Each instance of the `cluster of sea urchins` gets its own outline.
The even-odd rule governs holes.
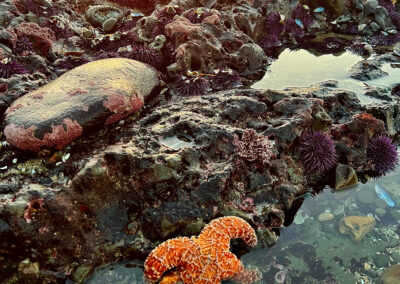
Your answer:
[[[324,173],[331,169],[336,163],[337,156],[335,148],[334,143],[330,138],[321,132],[314,132],[306,134],[303,138],[299,149],[300,153],[300,157],[304,166],[308,173]]]
[[[383,175],[388,172],[395,169],[396,165],[398,161],[397,152],[396,146],[392,143],[391,139],[386,136],[378,136],[373,138],[372,138],[368,144],[367,149],[367,157],[368,161],[372,164],[373,168],[379,175]]]
[[[11,77],[12,75],[17,74],[23,74],[27,73],[27,71],[23,65],[16,61],[6,59],[2,61],[0,61],[0,78],[2,78],[6,79]]]

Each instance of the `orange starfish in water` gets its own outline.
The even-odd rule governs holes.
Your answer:
[[[155,283],[167,272],[159,283],[162,284],[170,284],[182,282],[186,284],[216,284],[221,283],[221,280],[232,280],[244,284],[249,284],[257,281],[261,279],[261,273],[255,270],[248,270],[244,268],[243,264],[234,254],[229,251],[231,239],[239,238],[243,239],[246,244],[251,247],[255,246],[257,242],[257,238],[254,230],[247,222],[240,218],[236,217],[221,217],[206,225],[199,236],[190,238],[182,237],[168,240],[154,249],[146,260],[144,269],[145,279],[147,283]]]

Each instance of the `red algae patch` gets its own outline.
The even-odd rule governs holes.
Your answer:
[[[119,58],[112,58],[91,62],[80,66],[65,73],[57,79],[42,87],[17,99],[5,112],[5,126],[4,133],[8,142],[21,150],[38,151],[42,148],[52,148],[61,149],[85,133],[85,129],[107,125],[114,123],[141,109],[144,103],[144,99],[154,91],[159,85],[159,75],[156,70],[146,64],[129,59]]]
[[[103,106],[109,109],[113,114],[108,117],[105,122],[106,125],[114,123],[129,116],[131,114],[140,109],[143,105],[142,100],[137,97],[133,97],[129,98],[121,94],[116,93],[110,95],[107,99],[107,101],[103,102]]]

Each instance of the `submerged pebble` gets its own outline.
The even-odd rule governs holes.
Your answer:
[[[324,222],[333,220],[335,217],[332,213],[328,212],[323,212],[325,213],[322,213],[318,215],[318,219],[320,222]]]

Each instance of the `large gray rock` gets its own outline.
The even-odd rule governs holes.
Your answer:
[[[144,99],[154,91],[159,84],[157,71],[148,65],[133,60],[120,58],[113,58],[96,61],[78,67],[64,74],[52,82],[16,100],[5,112],[5,125],[4,133],[9,143],[23,150],[39,151],[41,147],[53,147],[60,149],[82,135],[85,129],[99,128],[113,123],[125,118],[141,108],[144,103]]]

